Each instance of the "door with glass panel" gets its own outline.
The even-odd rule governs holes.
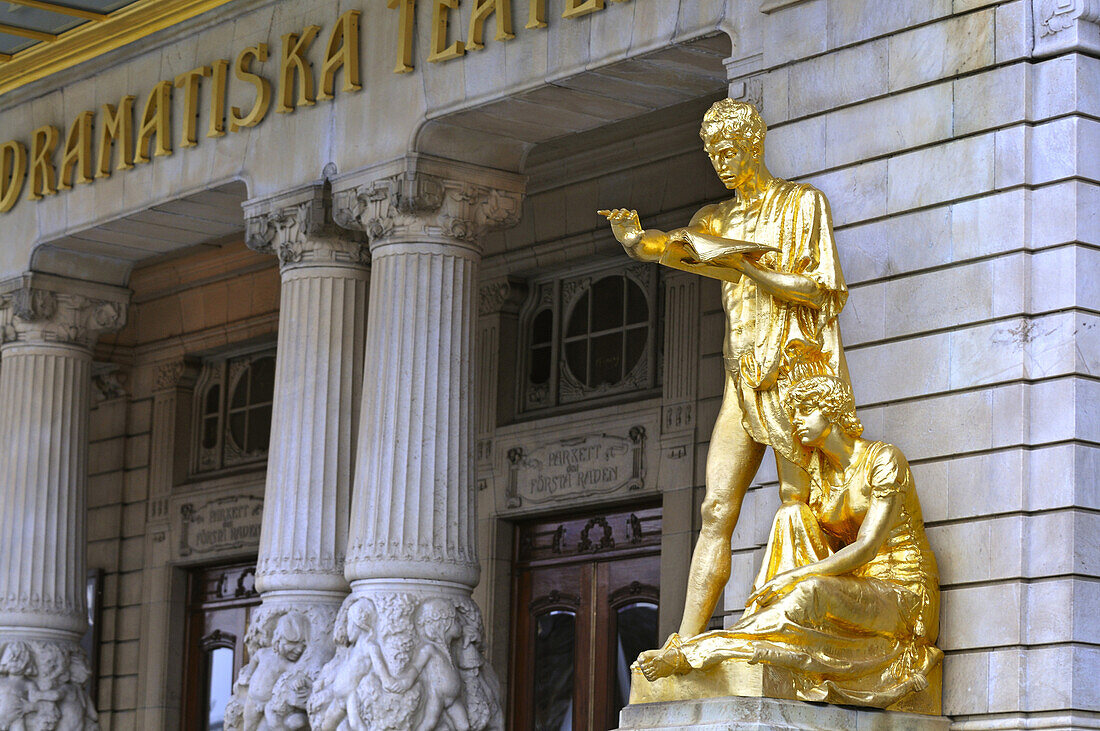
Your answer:
[[[221,731],[224,726],[225,709],[231,695],[233,680],[246,661],[244,639],[251,613],[259,604],[259,597],[254,588],[255,563],[194,570],[189,577],[188,611],[187,615],[183,726],[184,731]]]
[[[657,646],[661,518],[658,506],[531,522],[517,527],[512,646],[513,682],[510,703],[511,728],[516,730],[557,731],[597,731],[618,728],[618,714],[629,698],[629,666],[640,651]]]

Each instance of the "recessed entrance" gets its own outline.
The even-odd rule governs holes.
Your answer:
[[[511,705],[512,728],[542,731],[601,730],[617,728],[618,713],[629,698],[629,665],[641,650],[657,646],[661,515],[659,506],[530,522],[517,527],[512,643],[514,678]]]

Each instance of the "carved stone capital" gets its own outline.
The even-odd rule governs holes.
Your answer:
[[[258,252],[276,254],[284,268],[305,265],[332,265],[347,264],[363,266],[369,264],[369,253],[364,235],[360,232],[339,227],[335,222],[331,196],[324,185],[313,185],[306,188],[273,198],[246,204],[246,244]]]
[[[441,240],[477,245],[487,232],[514,226],[519,220],[523,195],[522,179],[512,175],[416,156],[406,158],[334,184],[334,208],[337,224],[365,232],[373,245],[383,242],[400,240],[417,242]]]
[[[1038,57],[1056,55],[1069,52],[1100,52],[1100,0],[1033,0],[1035,41],[1034,55]]]
[[[478,293],[478,304],[479,314],[483,316],[505,311],[516,312],[527,294],[527,289],[524,282],[503,278],[481,283]]]
[[[67,344],[90,349],[101,333],[116,331],[125,325],[129,292],[123,289],[46,275],[28,274],[0,285],[0,342],[41,342]]]

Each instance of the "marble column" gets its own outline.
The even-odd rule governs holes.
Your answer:
[[[348,514],[362,380],[369,270],[366,236],[334,226],[326,190],[320,185],[246,205],[248,245],[280,256],[282,280],[273,418],[256,582],[263,604],[253,615],[246,639],[250,658],[238,677],[226,719],[226,729],[299,729],[306,723],[308,698],[314,681],[334,653],[333,622],[349,588],[343,574],[348,525]]]
[[[485,231],[517,222],[522,185],[514,176],[417,157],[406,159],[346,184],[337,197],[351,214],[344,224],[358,226],[370,235],[374,275],[368,319],[362,418],[357,454],[346,575],[353,589],[336,630],[340,649],[314,688],[310,714],[314,729],[333,729],[346,722],[353,728],[434,729],[503,729],[498,679],[485,658],[482,616],[470,593],[478,580],[474,475],[473,350],[481,238]]]
[[[92,348],[99,334],[123,326],[129,293],[122,289],[33,274],[0,284],[0,451],[0,607],[0,728],[41,728],[98,729],[95,708],[83,687],[91,671],[79,641],[87,629],[85,504]]]

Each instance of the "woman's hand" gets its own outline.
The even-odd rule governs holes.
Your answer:
[[[767,606],[773,603],[790,590],[795,584],[811,575],[811,565],[797,568],[778,575],[750,595],[746,604],[756,603],[760,606]]]

